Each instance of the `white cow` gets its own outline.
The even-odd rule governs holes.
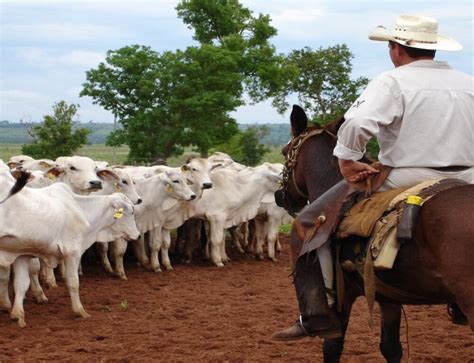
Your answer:
[[[262,202],[266,202],[269,197],[269,191],[275,191],[280,187],[281,177],[277,173],[271,172],[267,167],[256,167],[254,168],[248,168],[239,172],[223,169],[217,169],[211,173],[211,177],[213,184],[213,188],[206,192],[195,204],[195,212],[196,216],[206,219],[209,223],[210,228],[209,239],[211,251],[211,258],[214,264],[221,267],[229,260],[225,251],[224,229],[234,226],[247,221],[255,217]]]
[[[70,157],[58,157],[55,162],[59,165],[50,169],[46,172],[47,176],[53,181],[61,181],[69,185],[76,194],[83,195],[94,194],[101,195],[105,195],[113,193],[123,193],[135,204],[141,203],[141,199],[136,190],[133,181],[126,175],[120,175],[109,169],[98,169],[95,161],[87,157],[76,156]],[[52,270],[43,265],[42,272],[42,277],[50,287],[57,287],[56,280]],[[99,243],[99,249],[101,252],[103,248]]]
[[[158,248],[151,242],[150,249],[150,256],[151,264],[145,252],[144,243],[144,234],[162,225],[166,218],[166,214],[176,206],[176,204],[195,199],[196,195],[187,185],[184,177],[180,172],[173,170],[169,170],[146,179],[137,181],[137,190],[143,197],[143,203],[135,207],[135,216],[138,229],[141,234],[140,240],[134,242],[135,252],[140,263],[146,268],[150,268],[159,272],[158,253]],[[123,279],[126,279],[123,265],[123,258],[127,245],[127,241],[122,238],[115,241],[114,251],[117,275]]]
[[[207,159],[195,157],[190,159],[181,167],[156,166],[148,167],[135,167],[119,168],[118,170],[125,172],[140,183],[140,180],[144,180],[156,175],[164,172],[173,173],[181,173],[185,179],[186,183],[198,198],[202,195],[203,191],[212,187],[212,182],[209,176],[212,166]],[[188,205],[195,202],[194,201],[183,201],[180,203],[175,203],[173,207],[166,210],[162,215],[162,224],[149,231],[149,239],[153,270],[159,272],[161,269],[157,253],[160,252],[163,265],[168,270],[172,270],[169,254],[169,250],[171,242],[170,234],[170,230],[178,227],[182,225],[184,221],[192,217],[192,209]],[[113,251],[118,276],[123,279],[127,279],[123,269],[123,256],[126,246],[126,241],[116,241],[113,245]],[[137,255],[141,260],[148,261],[145,257],[145,240],[143,236],[134,246]],[[104,266],[107,271],[111,271],[107,267],[106,252],[102,252]]]
[[[55,266],[60,260],[64,261],[66,282],[71,298],[73,312],[82,317],[89,317],[80,302],[78,269],[81,255],[96,241],[104,242],[123,237],[133,239],[138,238],[139,234],[134,221],[133,206],[127,197],[119,193],[106,196],[76,196],[65,183],[58,183],[39,189],[27,188],[0,207],[0,264],[4,269],[14,262],[15,277],[14,281],[15,293],[15,300],[10,316],[18,321],[19,326],[25,326],[23,303],[24,296],[30,284],[28,273],[29,259],[18,256],[35,256],[40,258],[50,266]],[[9,285],[1,287],[4,292]],[[3,291],[0,296],[6,296]]]
[[[271,195],[267,195],[265,202],[260,205],[255,221],[255,239],[252,248],[253,252],[258,259],[263,259],[263,246],[266,241],[267,243],[267,251],[269,259],[276,262],[275,251],[275,246],[278,245],[278,238],[279,228],[282,224],[291,223],[293,219],[284,208],[277,206],[274,197],[274,191],[270,191]],[[277,163],[263,163],[262,166],[281,175],[283,170],[283,164]]]
[[[205,158],[195,157],[190,159],[179,169],[185,178],[187,183],[192,191],[196,194],[197,198],[192,201],[177,204],[165,214],[165,219],[161,226],[156,227],[150,235],[150,243],[161,252],[162,263],[167,270],[172,270],[169,254],[169,250],[171,243],[170,231],[183,225],[184,222],[194,216],[194,211],[193,204],[197,202],[202,196],[205,190],[212,188],[212,182],[210,176],[213,165]],[[160,269],[158,259],[154,262],[158,264],[158,272]],[[165,167],[161,166],[162,170]]]
[[[79,253],[74,246],[79,246],[84,235],[89,228],[89,224],[74,199],[70,188],[61,182],[41,189],[26,188],[0,205],[0,267],[7,270],[16,258],[25,254],[40,257],[50,265],[52,265],[64,257],[68,274],[68,286],[73,304],[73,311],[82,316],[86,315],[78,296],[78,280],[70,270],[73,265],[77,277],[77,268],[76,257],[80,257]],[[9,308],[8,301],[1,300],[3,307]],[[0,171],[2,178],[7,176]]]

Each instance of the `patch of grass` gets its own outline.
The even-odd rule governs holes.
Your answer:
[[[128,300],[124,299],[125,300],[122,300],[120,305],[123,310],[127,310],[129,308],[129,304]]]
[[[288,224],[284,224],[279,227],[279,232],[282,233],[286,234],[290,234],[292,226],[292,224],[290,223]]]
[[[129,150],[129,146],[113,147],[107,146],[104,144],[94,144],[90,145],[86,145],[77,150],[76,155],[84,156],[92,158],[94,160],[107,161],[110,165],[125,164]],[[23,144],[0,144],[0,159],[6,162],[13,156],[22,154],[21,148]],[[280,163],[284,163],[284,158],[281,152],[281,147],[277,146],[270,146],[270,152],[264,155],[262,162]],[[198,155],[189,148],[183,154],[177,157],[172,157],[168,159],[168,164],[171,166],[180,166],[191,156]]]

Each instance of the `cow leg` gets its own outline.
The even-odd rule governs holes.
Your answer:
[[[249,222],[243,222],[240,227],[239,229],[241,234],[241,243],[240,243],[243,249],[246,250],[248,245],[249,245]]]
[[[65,277],[67,286],[71,299],[71,305],[73,313],[81,317],[86,318],[90,316],[85,310],[80,300],[79,291],[79,282],[78,269],[80,261],[80,255],[66,255],[64,258],[64,262],[66,275]]]
[[[225,237],[224,230],[224,222],[217,220],[212,220],[214,221],[209,221],[210,225],[210,229],[209,238],[208,244],[210,244],[210,256],[212,261],[216,266],[221,267],[225,266],[222,260],[221,249],[221,245],[223,242]]]
[[[234,247],[239,253],[244,254],[244,251],[240,243],[239,239],[243,238],[242,237],[242,235],[240,231],[240,226],[236,226],[229,228],[229,230],[231,237],[232,243]]]
[[[124,238],[119,238],[112,243],[113,252],[115,264],[115,269],[118,277],[123,280],[127,280],[126,274],[125,274],[123,261],[124,257],[128,244],[127,240],[123,239]]]
[[[162,232],[162,238],[163,244],[162,242],[161,252],[162,262],[167,271],[171,271],[174,269],[173,268],[170,261],[169,254],[169,250],[171,245],[171,241],[170,230],[166,229],[163,228],[161,232]]]
[[[23,256],[19,256],[13,264],[14,276],[14,287],[15,295],[13,307],[11,311],[10,316],[12,320],[18,320],[18,327],[26,327],[25,316],[23,304],[24,299],[27,291],[30,285],[29,268],[29,262],[32,257]]]
[[[265,241],[265,224],[266,223],[261,220],[256,219],[255,222],[255,242],[254,253],[255,257],[259,260],[263,260],[264,256],[263,255],[263,245]]]
[[[146,253],[145,248],[145,235],[144,233],[140,235],[140,238],[132,243],[133,249],[138,260],[142,266],[146,269],[150,269],[150,262]]]
[[[256,246],[255,247],[256,240],[255,235],[255,231],[256,217],[248,222],[247,223],[246,231],[247,235],[247,238],[246,236],[247,241],[246,252],[253,253],[254,253]]]
[[[276,239],[275,248],[276,252],[281,252],[282,249],[281,244],[280,242],[278,232],[277,235]],[[279,229],[279,226],[278,227]]]
[[[162,272],[160,264],[159,259],[158,253],[162,247],[162,231],[161,227],[156,227],[156,228],[150,231],[150,259],[151,269],[156,272]]]
[[[11,309],[12,305],[9,297],[8,286],[9,288],[10,274],[10,266],[4,267],[5,266],[0,266],[0,310],[5,310],[9,311]]]
[[[55,276],[53,268],[46,265],[43,260],[40,260],[40,276],[43,281],[47,284],[49,288],[55,288],[59,285],[57,285]]]
[[[275,256],[275,248],[276,242],[278,237],[279,225],[278,221],[272,218],[269,218],[266,224],[266,230],[267,248],[268,258],[273,261],[277,261],[277,260]]]
[[[225,231],[224,231],[222,240],[221,241],[219,245],[219,249],[221,257],[221,259],[223,263],[227,263],[231,261],[231,260],[226,253],[226,242]]]
[[[58,265],[57,267],[59,271],[59,275],[64,282],[66,274],[65,269],[64,260],[61,260]]]
[[[396,303],[380,302],[381,322],[381,335],[380,350],[388,363],[396,363],[401,362],[403,352],[400,340],[401,305]]]
[[[32,258],[29,262],[29,273],[31,284],[30,288],[35,298],[38,303],[44,303],[49,302],[40,284],[39,279],[40,263],[39,258]]]
[[[106,272],[110,273],[114,272],[108,257],[108,248],[109,244],[105,243],[97,242],[96,244],[100,257],[102,264]]]

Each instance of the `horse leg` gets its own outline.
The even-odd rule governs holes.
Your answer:
[[[401,362],[403,352],[400,340],[401,304],[384,302],[379,302],[381,315],[381,339],[379,347],[382,354],[388,363],[396,363]]]
[[[355,291],[349,290],[344,291],[344,298],[342,308],[340,315],[341,325],[341,329],[342,337],[329,339],[328,338],[324,339],[323,346],[323,355],[325,363],[339,362],[343,351],[345,337],[353,304],[358,295]]]

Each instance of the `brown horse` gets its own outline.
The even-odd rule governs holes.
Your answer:
[[[471,329],[474,331],[474,249],[472,245],[474,241],[474,185],[464,185],[443,191],[422,205],[415,231],[415,241],[403,244],[392,269],[376,272],[377,277],[385,283],[407,293],[397,299],[389,298],[377,293],[376,298],[380,306],[381,316],[381,338],[380,349],[387,362],[400,362],[402,357],[402,349],[399,336],[402,304],[441,304],[456,302],[468,318]],[[297,212],[309,202],[313,202],[327,190],[342,179],[336,159],[332,154],[337,139],[335,135],[344,120],[340,119],[323,127],[317,126],[308,127],[306,115],[300,107],[294,105],[291,117],[293,139],[282,149],[287,161],[283,189],[277,192],[275,196],[278,204],[291,212]],[[341,315],[343,338],[325,339],[323,349],[325,361],[339,361],[343,349],[344,337],[349,319],[352,305],[356,298],[364,294],[364,287],[362,279],[358,273],[344,271],[345,290]],[[301,145],[295,145],[304,133],[315,134],[306,138]]]

